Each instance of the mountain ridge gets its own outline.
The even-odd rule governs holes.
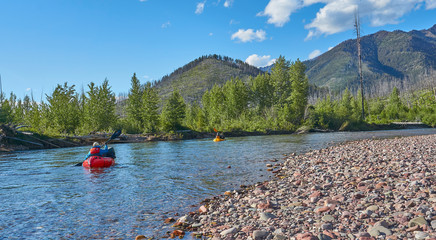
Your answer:
[[[174,89],[179,90],[186,102],[190,103],[201,100],[202,95],[205,91],[211,89],[216,84],[221,85],[232,78],[239,78],[244,81],[247,81],[250,76],[256,76],[263,71],[240,60],[235,60],[231,58],[214,54],[200,57],[178,69],[169,75],[164,76],[161,80],[155,82],[154,85],[163,99],[165,100],[171,93]]]
[[[396,30],[391,32],[385,31],[381,31],[365,36],[361,37],[363,72],[364,84],[366,84],[366,90],[378,94],[385,94],[389,85],[396,85],[401,88],[410,88],[415,85],[415,87],[426,85],[426,82],[432,79],[434,80],[436,67],[436,23],[433,27],[423,30],[414,30],[407,32]],[[327,52],[314,59],[305,61],[304,62],[307,67],[306,72],[310,83],[314,84],[320,87],[328,87],[334,91],[340,91],[346,88],[357,89],[359,84],[358,75],[357,50],[357,44],[355,39],[349,39],[339,44]]]
[[[389,94],[394,86],[401,90],[417,89],[436,85],[436,24],[430,28],[422,30],[412,30],[408,32],[397,30],[389,32],[384,30],[361,37],[364,89],[365,93],[374,96],[383,96]],[[174,89],[179,90],[186,102],[190,103],[201,100],[202,94],[207,90],[211,89],[215,84],[222,85],[229,80],[237,77],[246,82],[249,78],[265,72],[269,72],[272,66],[257,68],[242,61],[214,54],[202,56],[177,69],[169,75],[164,76],[161,80],[155,81],[153,85],[157,90],[164,101]],[[357,49],[356,39],[349,39],[342,42],[328,51],[313,59],[302,62],[307,66],[306,73],[310,83],[323,91],[327,88],[334,92],[340,92],[347,88],[355,93],[360,86],[358,74]]]

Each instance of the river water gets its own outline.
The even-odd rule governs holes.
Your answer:
[[[270,175],[266,170],[265,164],[275,159],[282,163],[285,154],[300,153],[347,141],[371,138],[383,138],[429,134],[436,134],[436,129],[414,129],[389,131],[317,133],[298,135],[281,135],[232,138],[222,142],[215,142],[211,139],[123,144],[112,145],[117,152],[116,166],[100,170],[89,170],[73,165],[82,161],[90,147],[85,147],[17,152],[0,154],[0,239],[134,239],[136,235],[161,236],[170,227],[162,222],[168,217],[174,217],[176,213],[184,214],[198,208],[198,204],[204,199],[220,194],[228,190],[238,189],[241,184],[251,184],[269,179]]]

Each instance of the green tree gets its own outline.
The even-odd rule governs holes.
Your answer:
[[[117,120],[117,115],[116,117],[115,108],[116,102],[115,93],[111,90],[108,79],[105,79],[102,84],[98,89],[98,110],[97,118],[98,122],[97,129],[102,130],[109,130],[113,127]]]
[[[143,115],[141,111],[143,107],[142,108],[143,103],[142,102],[143,88],[140,83],[140,82],[136,76],[135,72],[131,79],[131,87],[128,94],[127,107],[127,116],[130,122],[138,131],[144,126],[143,119]]]
[[[83,106],[84,110],[83,111],[85,115],[83,119],[85,124],[84,129],[91,131],[110,130],[115,124],[117,119],[115,111],[115,104],[116,102],[115,95],[112,91],[107,79],[105,79],[101,86],[97,86],[92,82],[88,85],[89,89],[87,93],[88,97],[80,101],[85,101],[85,104]]]
[[[291,85],[292,90],[289,97],[290,98],[292,117],[292,122],[296,125],[300,125],[304,117],[304,113],[308,102],[308,90],[309,88],[308,79],[305,73],[306,68],[304,64],[298,59],[292,63],[289,69],[289,73]]]
[[[141,109],[142,116],[143,128],[145,132],[156,132],[159,126],[159,115],[158,111],[159,107],[159,97],[155,89],[152,87],[150,82],[148,82],[144,87],[144,89],[142,99],[142,111]]]
[[[47,98],[49,106],[50,116],[53,121],[54,126],[55,130],[59,131],[63,133],[73,133],[80,124],[79,119],[79,107],[78,96],[74,88],[74,85],[70,86],[69,87],[66,81],[63,86],[58,84],[57,86],[51,95],[47,95]]]
[[[12,109],[10,104],[9,101],[10,100],[4,99],[0,102],[0,123],[11,123],[13,119],[12,113]]]
[[[353,98],[347,87],[344,91],[343,90],[341,101],[340,99],[337,115],[338,113],[338,117],[342,118],[344,121],[349,120],[351,119],[353,112],[353,108],[352,104]]]
[[[194,102],[193,104],[187,107],[187,111],[185,121],[185,126],[193,130],[200,131],[204,129],[206,125],[203,111],[202,110],[197,102]]]
[[[274,100],[274,105],[281,107],[283,107],[285,103],[289,103],[288,99],[291,93],[291,84],[290,80],[289,75],[290,62],[286,60],[282,55],[276,61],[274,65],[271,70],[271,76],[270,74],[271,83],[274,88],[273,98]]]
[[[226,109],[226,97],[223,91],[222,87],[218,86],[219,85],[214,85],[210,91],[206,91],[202,98],[203,109],[205,114],[206,120],[209,124],[209,128],[216,127],[221,128],[222,120],[223,120],[223,116],[226,112],[225,107]]]
[[[161,124],[162,130],[167,131],[165,132],[170,132],[178,130],[182,128],[182,123],[185,117],[186,109],[186,105],[183,98],[178,91],[174,90],[172,94],[166,102],[163,108],[161,116]]]
[[[271,83],[269,74],[260,74],[253,78],[250,78],[249,83],[250,88],[251,92],[250,98],[252,106],[256,110],[257,114],[262,114],[267,109],[271,107],[273,103],[274,88]]]
[[[223,106],[223,112],[227,120],[233,120],[238,118],[242,114],[247,111],[248,108],[249,94],[247,86],[238,78],[230,80],[226,82],[222,89],[223,95],[225,95],[225,101],[223,101],[223,105],[225,105],[225,109]]]
[[[398,120],[402,117],[401,116],[405,111],[405,107],[403,103],[400,98],[399,91],[396,87],[394,87],[391,94],[390,94],[387,105],[385,108],[386,117],[390,120]]]

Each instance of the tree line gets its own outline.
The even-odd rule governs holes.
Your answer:
[[[364,111],[366,115],[362,118],[362,97],[360,92],[354,97],[348,89],[339,94],[333,95],[328,93],[316,98],[312,104],[307,103],[311,92],[305,71],[306,67],[300,60],[290,61],[281,56],[277,60],[270,73],[263,73],[251,78],[246,83],[237,78],[233,78],[221,86],[217,84],[204,93],[200,101],[188,105],[176,88],[167,100],[163,103],[153,83],[141,84],[134,73],[131,79],[131,86],[124,103],[117,100],[106,78],[100,86],[92,82],[78,93],[73,85],[58,85],[52,93],[46,95],[46,101],[39,103],[27,95],[21,100],[11,93],[9,99],[1,92],[0,97],[0,123],[10,123],[28,126],[31,130],[41,133],[54,135],[65,134],[75,134],[82,135],[97,131],[110,131],[121,128],[128,133],[169,133],[188,129],[203,132],[211,132],[215,127],[221,131],[294,131],[303,126],[314,128],[336,130],[360,130],[365,124],[372,123],[383,124],[395,121],[421,121],[432,126],[436,126],[436,91],[426,90],[400,94],[396,87],[388,97],[364,99]],[[124,106],[119,114],[116,110],[116,106]]]

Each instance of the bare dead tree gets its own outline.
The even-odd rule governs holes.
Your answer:
[[[360,81],[360,88],[361,94],[362,100],[361,98],[362,110],[362,117],[363,121],[365,119],[364,100],[363,84],[362,67],[361,47],[360,40],[360,18],[358,13],[358,9],[356,7],[355,16],[355,23],[354,25],[357,36],[357,40],[358,60],[359,73]]]

